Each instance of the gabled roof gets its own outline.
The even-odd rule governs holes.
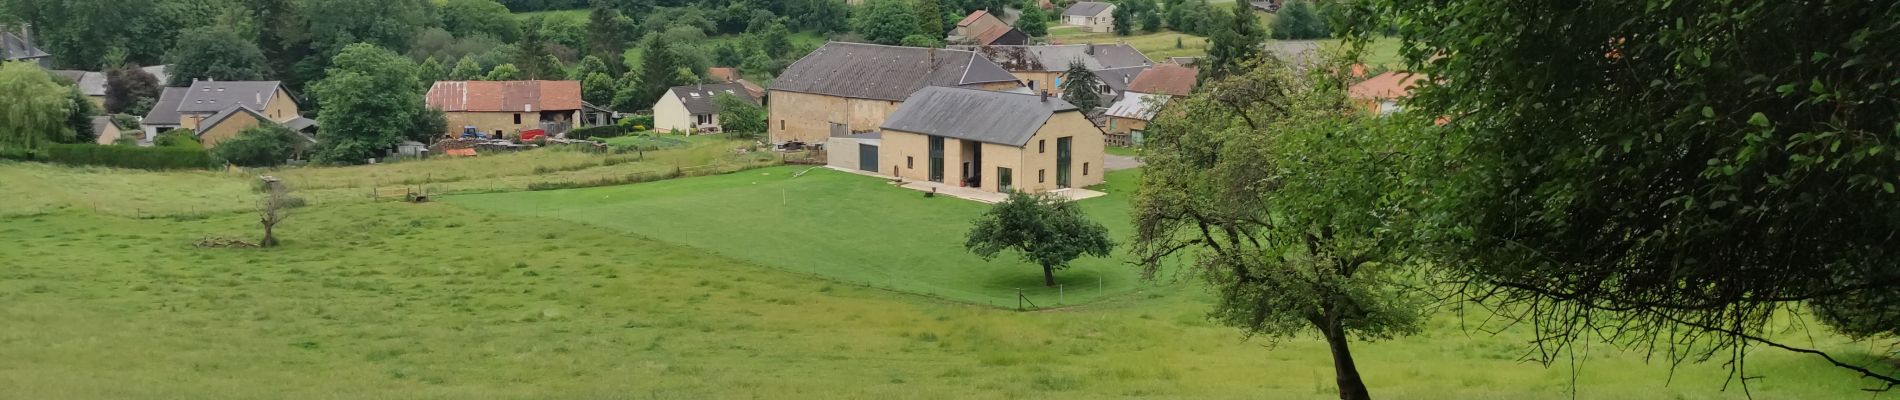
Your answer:
[[[925,86],[958,86],[999,82],[1014,82],[1017,78],[993,62],[970,51],[839,42],[829,42],[788,67],[772,84],[770,90],[807,93],[854,98],[901,101]]]
[[[180,104],[189,88],[166,87],[142,121],[143,125],[179,125],[181,121],[181,114],[178,110]]]
[[[1147,66],[1132,67],[1108,69],[1094,71],[1101,82],[1117,93],[1127,91],[1129,86],[1136,76],[1153,67]]]
[[[1021,72],[1035,71],[1040,72],[1050,72],[1067,71],[1071,62],[1080,61],[1090,70],[1098,70],[1153,65],[1152,61],[1132,46],[1125,44],[1076,44],[1070,45],[1022,46],[1018,45],[992,46],[974,46],[974,50],[979,52],[1007,70]]]
[[[1062,15],[1065,16],[1084,16],[1089,17],[1098,16],[1106,12],[1112,11],[1114,5],[1102,2],[1077,2],[1065,10]]]
[[[1373,77],[1354,85],[1349,88],[1349,96],[1354,99],[1369,100],[1387,100],[1408,97],[1412,88],[1426,76],[1407,72],[1387,72]]]
[[[1005,25],[998,25],[978,34],[974,39],[974,43],[981,45],[1001,45],[1018,44],[1027,42],[1027,34],[1014,27]]]
[[[3,60],[12,61],[42,58],[51,56],[50,54],[34,46],[29,45],[27,42],[12,32],[0,31],[0,50],[3,50],[5,56]],[[6,26],[0,26],[1,29]]]
[[[427,95],[427,105],[448,112],[529,112],[578,110],[582,108],[579,81],[439,81],[434,84]]]
[[[1021,147],[1029,141],[1053,115],[1063,112],[1079,111],[1077,107],[1063,100],[1035,95],[1028,95],[960,88],[927,87],[910,96],[881,127],[886,130],[893,130]]]
[[[669,89],[668,95],[679,98],[691,115],[715,114],[722,110],[714,100],[718,95],[727,94],[758,104],[758,99],[752,96],[751,92],[739,83],[723,83],[721,84],[708,84],[674,87]]]
[[[1128,86],[1128,91],[1177,96],[1189,96],[1197,83],[1198,69],[1174,64],[1162,64],[1149,69],[1137,76]]]
[[[104,73],[88,71],[68,70],[57,70],[52,72],[75,82],[76,87],[83,93],[88,96],[104,96],[107,84],[107,78]]]
[[[282,88],[279,81],[194,81],[177,106],[178,113],[215,113],[225,111],[234,106],[241,106],[256,110],[263,110]]]
[[[241,113],[249,115],[261,123],[266,122],[270,122],[270,120],[257,111],[245,106],[239,105],[232,106],[215,114],[201,122],[196,133],[201,136],[221,123],[227,121],[232,117]]]
[[[736,68],[730,67],[714,67],[708,69],[708,76],[714,80],[720,82],[731,82],[739,79],[741,75]]]
[[[986,9],[977,9],[956,24],[957,27],[966,27],[972,24],[986,16],[990,15]]]
[[[104,134],[108,127],[117,127],[113,125],[112,118],[108,116],[98,116],[91,119],[91,130],[96,137]]]
[[[1171,97],[1167,95],[1132,92],[1127,92],[1118,100],[1107,108],[1103,115],[1147,121],[1152,120],[1160,108],[1168,103]]]

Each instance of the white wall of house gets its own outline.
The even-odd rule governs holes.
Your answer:
[[[694,132],[695,118],[687,109],[682,101],[670,91],[653,106],[654,118],[654,125],[653,129],[657,132],[673,132],[690,134]]]

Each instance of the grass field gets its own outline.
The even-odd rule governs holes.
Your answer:
[[[233,212],[183,219],[138,219],[73,207],[0,220],[0,297],[0,397],[40,399],[173,398],[213,399],[294,398],[516,399],[521,398],[877,398],[950,399],[1055,398],[1333,398],[1328,352],[1316,341],[1296,338],[1268,347],[1203,319],[1209,298],[1193,284],[1164,282],[1078,307],[1043,312],[1020,312],[934,299],[820,278],[748,259],[765,253],[719,252],[674,243],[706,232],[763,237],[786,229],[689,226],[681,222],[728,218],[665,213],[702,200],[698,214],[752,201],[771,207],[771,179],[793,168],[774,169],[610,188],[548,192],[534,196],[468,195],[437,203],[331,203],[300,209],[278,230],[286,246],[270,250],[195,248],[201,237],[254,238],[258,230],[253,214]],[[1466,329],[1451,315],[1440,315],[1420,336],[1354,346],[1373,393],[1390,399],[1571,399],[1614,399],[1735,399],[1741,391],[1719,392],[1726,371],[1713,364],[1691,364],[1674,371],[1602,345],[1588,347],[1581,374],[1517,361],[1529,337],[1514,329],[1495,336]],[[1760,351],[1750,355],[1755,399],[1866,398],[1852,375],[1786,352]],[[855,177],[814,172],[795,184],[853,191],[864,204],[969,209],[958,200],[897,196]],[[93,173],[13,163],[0,165],[0,194],[39,199],[48,185],[19,186],[17,177]],[[149,203],[200,201],[188,193],[203,186],[124,185],[96,190],[92,195],[127,198],[144,191]],[[938,245],[938,234],[882,236],[873,241],[798,233],[799,240],[924,248]],[[118,180],[193,185],[243,178],[114,170]],[[921,215],[893,223],[932,228],[962,217],[915,209]],[[471,200],[519,201],[553,215],[514,210],[499,213]],[[677,228],[651,237],[622,216]],[[1867,349],[1821,333],[1820,346],[1832,350]],[[1088,203],[1090,213],[1106,221],[1115,203]],[[690,191],[765,197],[761,200],[720,199]],[[574,205],[595,207],[588,214],[553,212]],[[649,196],[621,203],[595,196]],[[1105,189],[1125,193],[1126,175]],[[837,263],[858,264],[851,254],[839,254]]]
[[[1035,304],[1044,306],[1083,303],[1145,287],[1120,259],[1084,258],[1056,276],[1064,284],[1060,289],[1043,287],[1040,268],[1010,256],[986,262],[962,249],[963,233],[987,205],[948,197],[924,198],[920,192],[894,187],[882,179],[819,168],[781,167],[715,177],[593,189],[448,197],[446,201],[485,210],[565,219],[702,249],[716,254],[843,282],[918,293],[981,304],[1016,307],[1018,289],[1025,290]],[[1120,171],[1109,174],[1108,196],[1082,202],[1084,209],[1120,237],[1129,237],[1127,198],[1139,171]],[[809,169],[802,177],[793,178],[793,173]]]
[[[1206,55],[1209,39],[1179,32],[1167,31],[1126,36],[1119,36],[1112,33],[1096,33],[1084,32],[1076,27],[1051,27],[1049,39],[1056,44],[1103,44],[1126,43],[1140,51],[1150,58],[1159,61],[1172,57],[1201,57]],[[1398,51],[1399,42],[1394,38],[1379,38],[1370,43],[1365,52],[1365,63],[1393,68],[1401,67],[1404,63]],[[1321,46],[1339,46],[1342,42],[1337,39],[1320,40]]]

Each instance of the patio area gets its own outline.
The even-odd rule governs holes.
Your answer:
[[[987,191],[974,188],[954,186],[936,182],[901,179],[898,187],[924,192],[934,192],[939,195],[991,204],[1002,202],[1007,198],[1007,194]],[[1104,196],[1106,193],[1080,188],[1066,188],[1049,192],[1072,201],[1076,201]],[[829,169],[890,180],[895,178],[859,170],[827,166]]]

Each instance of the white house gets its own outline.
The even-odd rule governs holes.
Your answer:
[[[1078,26],[1089,32],[1102,33],[1113,31],[1113,26],[1115,5],[1109,3],[1084,1],[1075,3],[1064,11],[1061,17],[1061,23],[1065,25]]]

